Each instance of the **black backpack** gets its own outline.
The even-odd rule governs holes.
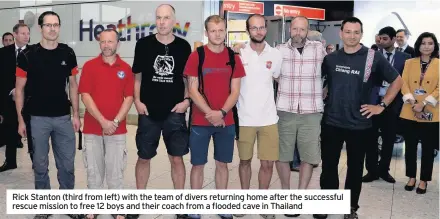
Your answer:
[[[198,54],[199,59],[198,66],[198,77],[199,91],[200,93],[203,97],[208,105],[209,105],[208,99],[206,97],[204,93],[203,70],[202,72],[205,55],[204,46],[201,46],[196,49]],[[232,70],[232,73],[230,79],[229,87],[230,93],[231,91],[231,83],[233,76],[235,68],[235,53],[231,48],[227,47],[229,58],[229,62],[225,64],[231,66]],[[235,138],[237,141],[239,138],[239,122],[237,108],[235,104],[232,109],[235,126],[236,137]],[[194,106],[193,102],[190,108],[190,112],[188,126],[188,130],[190,131],[191,129],[192,117],[192,110]]]

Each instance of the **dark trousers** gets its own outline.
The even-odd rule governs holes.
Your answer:
[[[405,156],[406,172],[406,176],[412,178],[416,178],[417,170],[417,149],[419,141],[420,141],[422,149],[421,164],[420,180],[425,181],[431,181],[432,177],[433,166],[434,158],[434,149],[439,147],[439,122],[419,122],[408,120],[402,119],[403,135],[405,139]]]
[[[381,114],[373,117],[373,132],[372,137],[370,140],[370,145],[367,149],[366,154],[366,161],[365,163],[367,171],[371,174],[376,175],[384,175],[388,173],[395,141],[396,137],[397,130],[399,123],[399,115],[392,110],[386,110]],[[382,148],[380,152],[380,162],[378,156],[379,158],[378,140],[379,134],[382,138]],[[379,133],[380,128],[381,132]]]
[[[6,159],[6,162],[10,165],[14,166],[17,165],[16,157],[17,151],[17,147],[19,144],[19,140],[21,140],[21,138],[18,133],[18,121],[17,116],[14,111],[9,111],[5,116],[4,126],[3,130],[5,134],[4,135],[6,147],[5,155]]]
[[[360,130],[354,130],[344,129],[324,124],[322,125],[321,140],[321,147],[322,169],[320,180],[321,189],[338,189],[339,187],[338,166],[341,152],[344,142],[346,143],[347,161],[347,173],[345,183],[345,189],[351,190],[351,207],[355,209],[359,208],[358,204],[362,185],[362,181],[363,167],[366,149],[371,146],[367,143],[371,137],[372,129]]]

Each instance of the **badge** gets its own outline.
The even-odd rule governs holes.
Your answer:
[[[416,94],[414,95],[422,95],[426,94],[426,91],[421,88],[420,89],[416,89],[414,93]]]
[[[266,63],[266,67],[267,69],[271,69],[272,65],[272,61],[267,61]]]
[[[123,79],[125,76],[125,72],[123,71],[118,71],[117,74],[120,79]]]

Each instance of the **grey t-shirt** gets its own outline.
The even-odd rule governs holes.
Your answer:
[[[352,54],[348,54],[342,49],[328,55],[324,59],[322,66],[322,75],[327,77],[327,81],[329,92],[327,101],[324,112],[324,123],[330,125],[337,127],[353,130],[362,130],[372,127],[372,121],[361,114],[360,110],[362,104],[376,104],[377,96],[373,89],[378,89],[384,80],[391,84],[399,75],[393,67],[389,63],[382,54],[376,51],[374,57],[373,64],[371,70],[371,74],[367,82],[363,82],[367,58],[369,49],[363,46],[360,50]]]

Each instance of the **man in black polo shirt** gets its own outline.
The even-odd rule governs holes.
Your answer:
[[[42,38],[40,43],[30,46],[18,56],[16,75],[16,105],[19,123],[18,133],[24,138],[27,134],[25,120],[20,112],[30,116],[30,136],[26,137],[33,139],[33,166],[35,178],[35,189],[51,189],[48,168],[49,137],[51,138],[52,148],[58,171],[58,181],[61,189],[73,189],[75,180],[74,171],[75,147],[75,133],[81,126],[78,110],[78,99],[77,84],[75,76],[78,72],[75,53],[69,46],[57,42],[60,29],[60,20],[58,15],[51,11],[45,11],[38,19],[38,24],[41,28]],[[66,91],[66,83],[69,83],[70,102]],[[34,218],[45,219],[49,215],[38,215]],[[73,109],[73,126],[70,114],[70,105]]]

